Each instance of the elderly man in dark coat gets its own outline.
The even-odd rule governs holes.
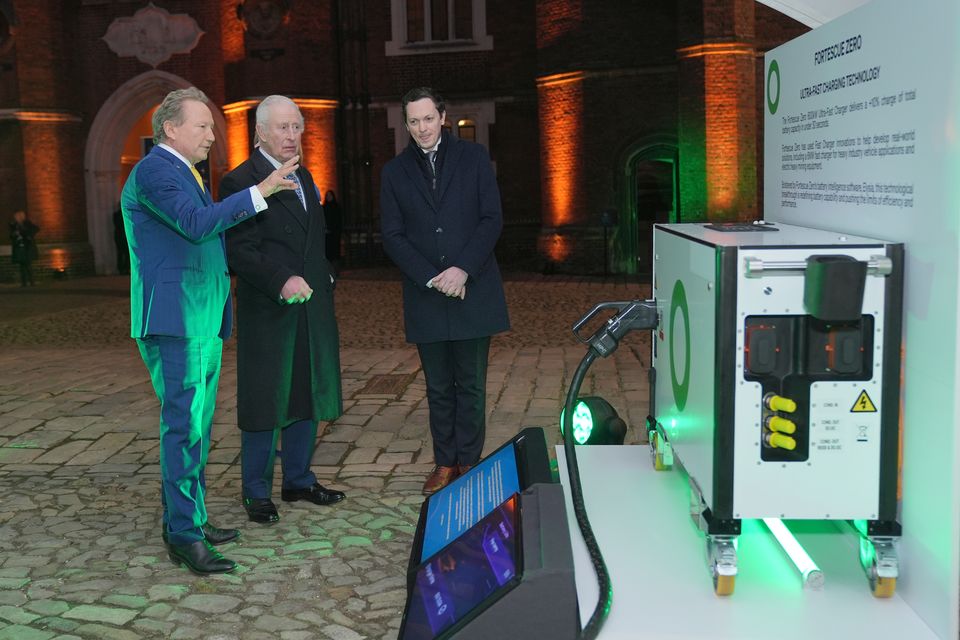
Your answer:
[[[281,498],[285,501],[307,500],[319,505],[331,505],[345,498],[342,492],[324,488],[310,469],[318,421],[338,418],[342,410],[339,362],[339,340],[333,304],[333,280],[325,252],[325,226],[319,193],[309,172],[302,166],[292,176],[299,188],[266,198],[269,208],[250,222],[233,227],[227,234],[228,265],[237,273],[238,329],[238,423],[241,430],[241,461],[243,504],[251,521],[270,524],[280,519],[271,495],[275,451],[280,440],[282,476]],[[270,96],[262,101],[256,112],[256,131],[259,147],[247,160],[221,179],[221,198],[257,183],[283,162],[299,154],[304,122],[297,105],[284,96]]]
[[[382,173],[380,206],[384,249],[404,274],[403,295],[406,339],[417,345],[426,381],[430,424],[436,466],[422,487],[425,496],[437,491],[476,464],[482,453],[485,435],[485,388],[490,336],[510,328],[505,298],[494,249],[502,228],[500,196],[490,159],[484,146],[455,138],[442,130],[446,112],[443,100],[431,89],[423,87],[409,91],[402,100],[405,125],[412,138],[406,149],[385,165]]]

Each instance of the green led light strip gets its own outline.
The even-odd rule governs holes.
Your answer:
[[[817,589],[822,589],[824,581],[823,573],[782,521],[776,518],[763,518],[764,523],[784,550],[802,576],[804,588]]]

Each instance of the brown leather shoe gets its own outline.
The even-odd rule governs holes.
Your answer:
[[[470,464],[466,465],[458,465],[458,476],[461,476],[467,473],[474,465]]]
[[[458,468],[455,466],[447,466],[437,465],[425,482],[422,491],[423,495],[430,495],[446,486],[458,476]]]

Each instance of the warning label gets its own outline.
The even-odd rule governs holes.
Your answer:
[[[849,411],[853,413],[870,412],[877,412],[877,409],[873,402],[865,390],[862,390],[857,399]]]

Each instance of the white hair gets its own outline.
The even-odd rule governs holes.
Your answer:
[[[287,97],[282,95],[270,95],[261,101],[256,110],[256,124],[267,127],[270,116],[270,110],[272,106],[280,104],[288,105],[295,108],[299,117],[301,128],[304,124],[304,120],[299,108],[294,101]],[[255,146],[260,145],[259,134],[256,135]]]

